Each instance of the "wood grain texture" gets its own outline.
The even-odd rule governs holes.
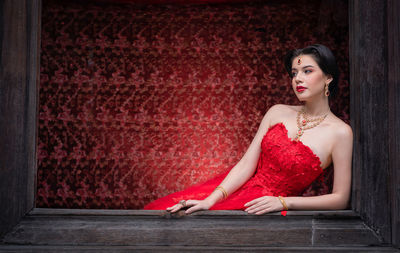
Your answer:
[[[332,223],[324,219],[308,218],[306,213],[289,218],[271,215],[260,220],[237,213],[228,218],[222,215],[215,215],[217,222],[209,217],[202,217],[199,225],[193,218],[164,217],[160,214],[144,215],[146,222],[112,211],[106,215],[84,211],[79,218],[72,213],[54,215],[37,210],[16,226],[3,242],[49,242],[54,243],[76,238],[77,242],[94,242],[99,238],[105,238],[107,243],[132,243],[128,240],[137,233],[133,243],[165,243],[171,239],[179,245],[187,243],[172,232],[179,231],[179,236],[196,236],[199,231],[203,233],[200,237],[193,239],[193,243],[201,246],[175,246],[167,248],[163,246],[115,246],[115,252],[125,252],[136,248],[149,252],[157,249],[161,252],[184,248],[191,252],[200,252],[208,247],[220,251],[232,251],[232,247],[204,246],[204,241],[213,236],[233,232],[234,238],[227,238],[217,242],[233,246],[244,227],[248,240],[273,240],[269,245],[281,245],[285,239],[291,241],[296,245],[331,245],[335,242],[346,244],[352,242],[357,245],[378,243],[381,236],[388,243],[392,242],[399,247],[399,201],[400,195],[399,157],[399,114],[400,108],[399,75],[399,2],[394,0],[349,0],[350,24],[351,96],[351,118],[355,139],[352,206],[369,226],[378,232],[378,236],[355,217],[331,217]],[[40,24],[40,0],[0,0],[0,64],[0,116],[0,236],[13,227],[32,206],[35,169],[35,160],[36,103],[37,89],[34,85],[39,65],[37,55],[38,33],[32,28]],[[63,246],[63,250],[57,246],[47,245],[4,245],[0,246],[0,252],[23,252],[32,248],[32,252],[76,252],[93,252],[103,252],[113,250],[112,246]],[[278,248],[263,246],[257,249],[274,249],[288,252],[293,249],[309,252],[329,248],[325,247],[298,246]],[[331,247],[332,252],[363,252],[366,248],[344,246],[339,249]],[[368,252],[381,252],[393,249],[387,248],[370,247]],[[205,226],[207,218],[212,220],[209,226],[216,229],[210,232]],[[132,227],[142,229],[143,233],[134,232]],[[273,230],[272,225],[289,231]],[[157,240],[149,228],[155,228]],[[255,232],[265,236],[249,236]],[[125,228],[119,232],[118,226]],[[60,238],[52,240],[57,234]],[[299,238],[308,239],[300,242]],[[164,234],[169,231],[172,235]],[[50,237],[45,237],[42,232]]]
[[[358,218],[346,214],[341,217],[334,213],[331,220],[328,213],[324,216],[304,215],[283,216],[269,215],[232,215],[228,213],[216,215],[218,211],[210,212],[206,211],[198,215],[154,216],[145,215],[145,210],[135,215],[94,216],[86,215],[28,215],[9,233],[3,239],[2,244],[27,245],[54,245],[72,246],[76,245],[119,246],[203,246],[226,247],[230,246],[247,247],[255,246],[260,247],[310,247],[331,246],[352,247],[378,245],[382,244],[380,238]]]
[[[17,225],[15,229],[4,238],[4,242],[8,244],[60,245],[177,245],[204,246],[208,245],[231,246],[247,246],[258,245],[283,246],[289,244],[296,246],[311,246],[311,225],[309,220],[299,219],[272,219],[241,219],[225,217],[224,219],[196,219],[188,218],[168,219],[128,217],[124,216],[92,217],[88,216],[82,217],[56,217],[42,216],[40,217],[27,217]]]
[[[349,2],[350,13],[350,48],[351,90],[351,120],[354,132],[354,154],[353,173],[354,177],[353,200],[353,207],[360,212],[361,217],[387,242],[391,242],[391,215],[389,193],[389,146],[388,141],[389,137],[388,104],[387,73],[388,69],[387,60],[387,53],[386,5],[385,1],[377,0],[353,0]]]
[[[172,214],[163,210],[128,210],[94,209],[63,209],[41,208],[35,208],[27,215],[32,216],[50,216],[52,215],[63,216],[136,216],[144,217],[145,216],[161,216],[167,218],[181,217],[185,215],[182,211]],[[310,211],[304,210],[306,211],[287,211],[287,216],[297,216],[320,217],[328,219],[334,219],[338,217],[342,219],[344,217],[355,218],[360,216],[351,210],[346,210]],[[189,216],[192,217],[198,216],[203,217],[211,216],[224,218],[226,216],[241,216],[238,218],[249,217],[255,217],[254,215],[250,215],[246,212],[238,210],[218,210],[214,211],[207,210],[195,212]],[[281,216],[280,212],[270,213],[264,215],[266,216]]]
[[[40,65],[40,45],[41,23],[41,0],[31,0],[27,6],[27,16],[29,17],[28,28],[28,36],[27,45],[28,49],[27,66],[27,77],[26,82],[27,86],[26,91],[27,92],[26,101],[27,106],[26,111],[27,114],[26,119],[26,126],[25,141],[27,169],[27,184],[26,188],[27,192],[26,202],[28,210],[31,210],[35,204],[37,165],[37,145],[38,107],[39,87]]]
[[[388,43],[388,78],[389,108],[388,112],[390,125],[389,130],[389,171],[391,183],[390,188],[391,217],[392,221],[392,244],[393,244],[400,248],[400,155],[400,137],[399,133],[400,125],[400,43],[400,20],[399,16],[400,10],[400,2],[396,0],[389,0],[387,5]]]
[[[15,245],[11,246],[7,245],[5,246],[0,246],[0,252],[15,253],[23,252],[40,253],[54,252],[63,253],[90,253],[107,253],[112,252],[116,253],[145,252],[153,253],[156,252],[189,252],[187,253],[196,252],[211,252],[215,253],[224,252],[282,252],[288,253],[292,252],[301,253],[318,252],[335,253],[339,252],[344,253],[350,252],[355,253],[360,252],[379,253],[386,252],[384,253],[400,252],[392,247],[226,247],[204,246],[43,246],[27,246]]]
[[[357,246],[362,246],[366,243],[370,246],[376,245],[380,245],[381,243],[375,233],[363,223],[356,219],[342,219],[344,220],[337,219],[333,220],[323,219],[313,219],[313,245],[318,246],[346,246],[350,245]]]
[[[24,43],[26,42],[26,13],[24,1],[17,1],[7,0],[2,2],[2,29],[1,70],[0,101],[2,102],[0,106],[0,114],[2,118],[0,125],[0,129],[1,133],[0,138],[0,167],[1,165],[0,174],[0,233],[3,233],[14,225],[24,213],[25,206],[24,203],[20,203],[26,193],[21,190],[21,185],[26,185],[27,176],[25,171],[26,165],[25,160],[20,158],[24,157],[24,130],[25,106],[24,102],[25,98],[26,62],[26,48]]]
[[[37,0],[32,1],[22,0],[6,0],[1,2],[1,43],[0,102],[0,113],[1,117],[0,126],[0,202],[0,236],[17,223],[19,219],[33,207],[34,181],[35,153],[36,143],[35,138],[36,124],[36,83],[38,66],[36,62],[38,58],[37,28],[38,12],[39,5]]]
[[[357,80],[359,75],[359,69],[355,67],[358,62],[357,54],[352,51],[357,47],[357,39],[360,28],[359,25],[360,21],[356,18],[359,6],[359,2],[352,0],[349,3],[349,48],[350,82],[350,122],[353,129],[353,136],[354,140],[353,151],[352,178],[352,188],[351,205],[354,211],[359,212],[361,204],[360,203],[360,199],[361,177],[357,176],[360,172],[361,163],[362,163],[361,157],[360,146],[360,131],[357,129],[360,125],[360,117],[356,117],[355,115],[358,115],[359,106],[360,102],[360,97],[357,91],[360,89],[359,82],[355,81]]]

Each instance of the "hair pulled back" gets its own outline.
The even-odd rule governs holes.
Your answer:
[[[334,79],[330,82],[329,87],[330,97],[334,97],[338,90],[339,70],[336,61],[335,57],[329,48],[323,45],[319,44],[315,44],[301,49],[296,49],[288,52],[285,57],[284,60],[285,67],[290,77],[293,78],[292,73],[292,63],[294,58],[303,55],[309,55],[315,60],[319,67],[324,73],[325,75],[329,75]]]

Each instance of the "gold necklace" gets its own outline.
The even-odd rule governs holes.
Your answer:
[[[313,128],[317,126],[326,118],[328,114],[315,118],[311,119],[309,119],[305,112],[304,108],[298,112],[297,115],[297,124],[298,130],[294,139],[296,141],[298,141],[303,134],[305,130],[307,130]],[[301,115],[303,119],[301,121]],[[308,126],[309,123],[313,123],[309,125]]]

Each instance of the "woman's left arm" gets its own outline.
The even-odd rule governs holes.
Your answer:
[[[339,129],[332,151],[332,159],[334,166],[334,180],[332,193],[320,196],[304,197],[285,197],[283,198],[289,210],[327,210],[344,209],[347,207],[350,196],[351,186],[351,172],[353,140],[353,136],[351,128],[347,126]],[[255,214],[260,214],[283,210],[283,206],[278,197],[269,196],[265,196],[249,202],[244,206],[248,207],[245,211]]]

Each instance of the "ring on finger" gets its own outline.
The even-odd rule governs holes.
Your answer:
[[[180,200],[179,203],[180,204],[184,207],[186,207],[186,200]]]

